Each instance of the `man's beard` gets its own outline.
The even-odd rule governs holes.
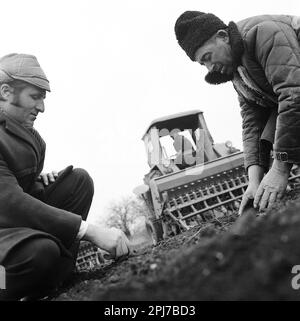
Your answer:
[[[213,72],[208,72],[206,76],[205,77],[205,81],[209,83],[210,84],[218,84],[225,83],[229,81],[233,80],[234,76],[233,73],[228,74],[224,74],[217,71],[211,71]]]

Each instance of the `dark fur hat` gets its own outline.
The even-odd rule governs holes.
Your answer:
[[[175,33],[179,44],[190,58],[193,61],[195,61],[195,53],[200,46],[201,46],[219,30],[222,29],[226,29],[227,25],[215,15],[208,13],[204,13],[197,11],[185,11],[177,20],[175,26]]]

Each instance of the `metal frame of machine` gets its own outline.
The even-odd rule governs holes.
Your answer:
[[[191,219],[197,222],[216,218],[219,213],[227,213],[238,208],[241,199],[248,185],[248,179],[244,166],[243,152],[233,147],[230,141],[215,145],[207,126],[203,114],[199,109],[164,117],[154,120],[147,129],[142,138],[145,144],[150,172],[144,176],[144,187],[135,189],[135,193],[142,196],[149,208],[150,217],[147,223],[147,227],[153,238],[155,244],[172,232],[176,234],[183,230],[190,229]],[[196,150],[182,151],[179,159],[184,160],[185,155],[190,162],[177,162],[179,156],[169,157],[165,151],[161,141],[163,137],[170,136],[175,140],[174,131],[180,134],[185,130],[189,132]],[[290,183],[300,179],[300,174],[296,169],[291,172]]]

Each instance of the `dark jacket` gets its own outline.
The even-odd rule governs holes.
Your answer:
[[[79,229],[81,221],[81,216],[50,206],[33,196],[37,178],[42,170],[45,153],[45,143],[38,134],[34,135],[28,130],[0,111],[0,263],[10,250],[25,239],[42,235],[56,241],[64,252],[71,246],[75,239]]]
[[[240,47],[235,45],[243,41],[243,52],[241,52],[240,63],[233,81],[233,85],[238,93],[243,121],[243,139],[246,167],[255,164],[268,168],[271,148],[273,147],[274,158],[292,163],[300,163],[300,38],[300,17],[281,15],[264,15],[249,18],[239,22],[235,26],[234,22],[229,24],[229,32],[233,50]],[[269,130],[268,137],[264,140],[264,129]]]

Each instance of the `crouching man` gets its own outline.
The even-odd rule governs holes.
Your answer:
[[[130,254],[130,248],[129,241],[121,230],[103,228],[86,222],[94,192],[92,179],[84,169],[75,169],[71,166],[57,173],[42,174],[46,144],[33,126],[36,117],[45,110],[44,103],[46,92],[50,92],[49,82],[35,56],[23,54],[10,54],[0,59],[0,265],[4,266],[6,274],[6,289],[0,291],[0,300],[17,300],[26,296],[38,298],[64,282],[71,274],[75,265],[79,243],[81,239],[89,241],[109,253],[114,259]]]
[[[199,63],[207,68],[208,72],[204,79],[211,84],[219,84],[231,81],[238,95],[243,125],[243,140],[245,163],[249,178],[249,183],[238,212],[242,214],[247,205],[253,200],[253,205],[262,211],[273,206],[276,200],[281,198],[286,190],[291,169],[293,165],[300,164],[300,37],[300,17],[287,15],[265,15],[250,17],[236,23],[231,21],[227,25],[219,18],[213,14],[196,11],[185,11],[177,20],[175,24],[175,33],[179,44],[191,60]],[[270,160],[271,150],[273,150],[274,160],[270,167]]]

